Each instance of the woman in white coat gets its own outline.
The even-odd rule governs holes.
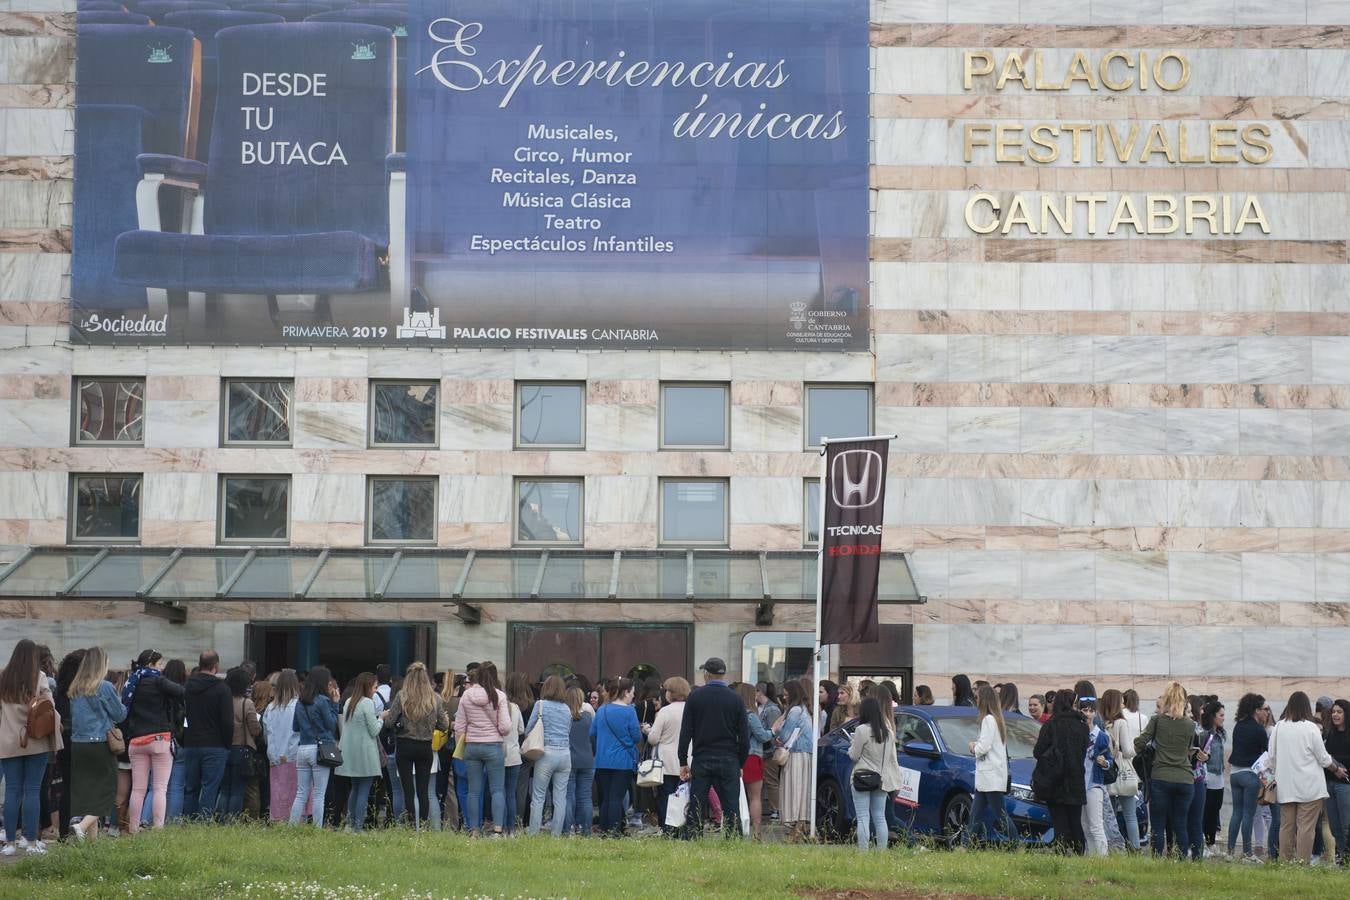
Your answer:
[[[650,726],[642,725],[649,747],[655,748],[655,756],[662,764],[663,783],[658,790],[657,809],[658,821],[666,834],[674,834],[675,829],[666,824],[668,801],[680,785],[678,753],[678,741],[682,725],[685,703],[690,691],[690,684],[682,677],[672,676],[662,683],[663,703]]]
[[[1272,733],[1270,748],[1275,774],[1275,788],[1280,810],[1279,856],[1281,860],[1297,859],[1310,863],[1315,833],[1328,791],[1323,769],[1344,780],[1348,774],[1325,749],[1321,730],[1314,719],[1311,704],[1306,693],[1298,691],[1291,695],[1279,722]]]
[[[968,743],[968,747],[976,762],[975,791],[970,817],[970,826],[962,834],[962,845],[968,844],[971,837],[984,843],[990,840],[1009,841],[1015,833],[1006,813],[1005,798],[1008,782],[1008,762],[1006,728],[998,696],[990,686],[982,685],[975,696],[980,725],[979,738]],[[988,820],[992,817],[994,821],[991,835]]]

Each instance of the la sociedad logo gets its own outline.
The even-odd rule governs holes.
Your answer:
[[[92,313],[80,322],[79,329],[89,333],[103,333],[120,336],[127,335],[165,335],[167,331],[167,314],[159,317],[144,315],[139,318],[134,318],[124,315],[116,317],[102,316],[97,313]]]

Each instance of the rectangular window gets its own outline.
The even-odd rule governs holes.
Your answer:
[[[145,380],[141,378],[119,379],[80,377],[75,380],[74,439],[76,444],[142,444],[144,439]]]
[[[220,495],[220,542],[269,543],[286,541],[288,537],[290,476],[222,476]]]
[[[582,479],[517,479],[516,484],[516,542],[520,544],[582,544],[584,514],[584,495]]]
[[[728,481],[724,479],[684,479],[671,478],[660,480],[660,544],[665,545],[725,545],[728,541]]]
[[[804,480],[804,505],[803,542],[805,546],[816,546],[819,542],[820,536],[819,532],[821,511],[820,504],[820,480],[816,478],[809,478]]]
[[[134,474],[89,474],[73,476],[70,521],[71,541],[132,542],[140,539],[140,511],[142,476]]]
[[[549,448],[582,449],[585,443],[585,385],[581,383],[543,382],[523,382],[516,385],[516,420],[517,448]]]
[[[436,478],[402,478],[372,477],[368,480],[368,541],[372,543],[435,543],[436,537],[438,483]]]
[[[662,449],[729,449],[729,386],[724,384],[688,383],[684,384],[662,384],[661,389],[661,424],[660,445]]]
[[[372,382],[370,392],[370,429],[372,446],[436,446],[438,442],[438,382]]]
[[[806,448],[820,447],[822,437],[839,438],[864,436],[872,433],[872,388],[868,385],[816,385],[806,385]]]
[[[264,380],[226,379],[224,387],[223,418],[223,441],[225,445],[246,444],[289,445],[292,440],[292,416],[293,382],[286,380]]]

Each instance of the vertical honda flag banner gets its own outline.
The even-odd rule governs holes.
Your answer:
[[[821,537],[821,644],[877,642],[878,638],[878,585],[882,543],[884,496],[888,443],[887,439],[831,443],[827,445],[824,491],[824,528]]]

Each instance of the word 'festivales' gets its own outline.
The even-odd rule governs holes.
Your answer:
[[[1066,235],[1081,233],[1091,236],[1115,234],[1123,228],[1132,229],[1135,235],[1168,235],[1183,231],[1188,235],[1201,231],[1213,235],[1238,235],[1250,224],[1268,235],[1271,228],[1257,196],[1244,194],[1239,201],[1234,195],[1194,194],[1181,195],[1149,194],[1140,200],[1129,194],[1121,194],[1112,205],[1108,194],[1043,194],[1036,198],[1018,192],[1005,204],[995,194],[979,193],[968,198],[964,213],[966,225],[977,234],[1010,234],[1016,227],[1036,236],[1056,232]]]
[[[789,81],[785,58],[774,61],[739,61],[731,51],[721,60],[684,61],[628,59],[626,50],[617,50],[612,59],[547,61],[544,45],[535,45],[524,59],[499,59],[480,65],[472,59],[478,52],[473,43],[484,33],[484,24],[441,17],[428,24],[427,34],[438,46],[427,63],[413,72],[416,77],[429,72],[445,89],[468,93],[486,87],[502,88],[498,108],[505,109],[524,86],[639,88],[690,87],[703,91],[691,110],[677,115],[672,124],[672,135],[685,138],[750,137],[835,140],[844,134],[843,111],[771,113],[766,102],[758,103],[758,111],[747,117],[739,113],[710,112],[702,109],[709,101],[708,89],[773,91]]]
[[[1273,157],[1272,128],[1260,122],[1241,126],[1223,121],[1200,124],[1180,122],[1155,123],[1145,128],[1142,123],[1118,124],[1114,123],[1064,122],[1026,125],[1015,123],[968,123],[964,125],[964,161],[972,163],[977,149],[993,153],[995,163],[1028,162],[1045,165],[1056,162],[1067,149],[1066,158],[1076,164],[1091,160],[1103,165],[1109,159],[1122,164],[1146,164],[1156,159],[1172,164],[1266,164]]]

